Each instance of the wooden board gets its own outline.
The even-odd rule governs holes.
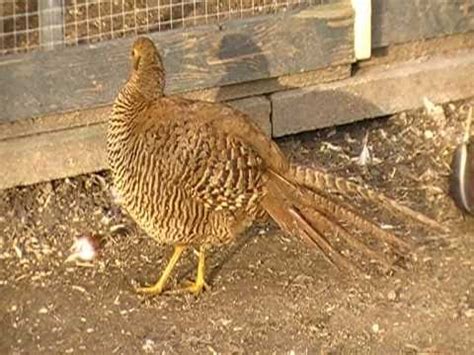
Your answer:
[[[228,22],[218,26],[197,27],[189,30],[169,31],[149,36],[161,47],[167,72],[167,93],[181,92],[220,86],[302,72],[328,66],[353,62],[353,34],[352,10],[348,2],[311,7],[302,11]],[[38,116],[54,112],[62,112],[110,104],[127,76],[129,51],[133,39],[128,38],[103,42],[94,45],[69,48],[47,52],[37,52],[20,55],[7,56],[0,63],[0,122],[12,121],[27,117]]]
[[[457,56],[444,56],[436,57],[420,62],[409,62],[402,64],[367,69],[352,78],[333,83],[273,94],[271,98],[272,102],[272,125],[273,135],[277,137],[360,120],[388,115],[402,111],[422,107],[424,96],[434,103],[443,103],[470,97],[474,97],[474,86],[472,82],[474,75],[474,50],[460,52]]]
[[[183,93],[182,96],[191,99],[209,101],[225,101],[241,99],[293,88],[299,88],[344,79],[350,77],[351,72],[351,68],[350,64],[346,64],[307,72],[282,76],[277,78],[263,79],[250,82],[230,85],[218,88],[214,88],[199,90]],[[112,109],[111,105],[104,106],[58,114],[50,114],[35,118],[29,119],[24,119],[8,122],[0,123],[0,141],[42,133],[64,130],[77,127],[105,122],[108,118]]]
[[[437,103],[474,97],[474,87],[471,79],[474,75],[474,50],[462,52],[456,56],[448,55],[421,62],[413,62],[386,67],[368,68],[353,78],[330,84],[325,84],[310,88],[293,90],[270,95],[271,102],[265,97],[250,98],[232,103],[237,107],[248,112],[268,133],[268,121],[272,115],[271,127],[274,137],[389,114],[420,107],[424,96]],[[97,171],[106,168],[105,155],[105,123],[83,125],[58,131],[47,132],[0,141],[0,160],[2,164],[2,174],[0,174],[0,189]],[[105,108],[95,112],[105,116],[109,111]],[[67,119],[74,120],[80,118],[71,114]]]
[[[379,48],[372,51],[372,57],[368,60],[357,63],[356,71],[364,70],[364,68],[376,66],[397,64],[408,61],[419,60],[423,60],[428,57],[452,54],[454,57],[460,51],[474,49],[474,32],[468,32],[459,34],[433,38],[425,40],[420,40],[397,44]]]
[[[408,0],[404,1],[398,0],[372,0],[372,44],[374,48],[386,46],[393,44],[437,37],[453,34],[474,31],[474,0]]]
[[[18,185],[26,185],[80,174],[86,172],[98,171],[104,168],[106,163],[106,150],[105,131],[106,125],[102,123],[88,126],[78,127],[74,129],[18,138],[0,142],[0,159],[2,163],[2,173],[0,177],[0,188],[7,188]]]
[[[300,73],[285,75],[279,77],[263,79],[241,83],[182,93],[180,95],[190,99],[209,101],[225,101],[234,99],[272,93],[287,90],[294,88],[299,88],[343,79],[351,76],[351,64],[343,64]]]

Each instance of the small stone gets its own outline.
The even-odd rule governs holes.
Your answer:
[[[38,313],[40,314],[44,314],[48,313],[48,309],[45,307],[43,307],[39,309]]]
[[[375,322],[372,326],[372,332],[374,333],[378,333],[380,330],[379,325],[376,323]]]
[[[111,220],[112,219],[105,215],[101,218],[101,222],[100,220],[101,224],[102,224],[106,226],[108,226],[110,224]]]
[[[430,130],[425,130],[424,133],[424,138],[428,140],[433,139],[434,135],[434,133]]]
[[[474,309],[469,309],[465,311],[464,314],[467,318],[471,318],[474,317]]]
[[[144,345],[143,343],[142,350],[146,353],[154,353],[155,351],[155,343],[154,341],[150,339],[146,339]]]
[[[393,301],[395,301],[397,297],[397,294],[395,290],[392,290],[388,292],[387,296],[388,300]]]

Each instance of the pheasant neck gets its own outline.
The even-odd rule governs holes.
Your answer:
[[[140,68],[133,72],[126,86],[131,86],[135,90],[139,92],[146,100],[153,101],[160,98],[164,95],[164,89],[165,83],[164,74],[163,70],[161,66],[157,64],[153,64],[148,66],[144,68]]]

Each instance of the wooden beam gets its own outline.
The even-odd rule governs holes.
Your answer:
[[[167,76],[167,93],[181,92],[209,88],[303,72],[333,65],[345,64],[353,62],[353,31],[352,10],[349,3],[336,3],[312,7],[301,11],[227,22],[219,26],[198,27],[184,31],[169,31],[149,35],[159,46],[163,54]],[[94,45],[44,52],[7,56],[0,63],[0,75],[2,82],[0,89],[0,122],[10,121],[57,112],[63,112],[110,104],[127,76],[129,49],[133,39],[128,38],[102,42]]]
[[[264,79],[243,83],[214,88],[199,90],[183,93],[182,96],[191,99],[215,102],[216,101],[225,101],[234,100],[295,88],[299,88],[344,79],[350,77],[351,71],[351,65],[347,64],[307,72],[283,76],[276,78]],[[42,133],[64,130],[82,126],[106,122],[112,109],[111,105],[98,107],[64,113],[52,114],[34,118],[18,120],[10,122],[0,123],[0,141]]]
[[[371,38],[371,28],[372,20],[371,22],[372,10],[372,0],[351,0],[355,15],[354,22],[354,46],[355,58],[358,60],[362,60],[370,58],[371,54],[371,47],[372,43]]]
[[[210,101],[223,101],[232,100],[297,88],[301,88],[348,78],[351,73],[351,65],[344,65],[325,68],[307,72],[266,79],[214,88],[199,90],[184,93],[181,95],[191,99]],[[378,49],[371,59],[358,64],[358,74],[371,67],[385,65],[397,65],[401,62],[418,59],[426,56],[455,54],[461,50],[474,49],[474,32],[467,33],[399,44]],[[68,129],[81,126],[104,122],[106,121],[111,109],[111,105],[59,114],[52,114],[35,118],[8,122],[0,124],[0,140],[10,139],[35,134]]]
[[[0,55],[3,55],[3,52],[6,52],[5,39],[5,31],[4,22],[5,12],[4,8],[5,4],[0,4],[0,49]]]
[[[77,175],[82,173],[96,171],[103,169],[106,163],[106,151],[105,130],[106,126],[104,123],[80,127],[70,130],[50,132],[45,134],[23,137],[0,142],[0,161],[2,161],[2,173],[0,177],[0,189],[29,184]]]
[[[305,72],[264,79],[212,88],[182,93],[181,96],[191,99],[201,100],[214,102],[215,101],[225,101],[234,99],[272,93],[279,91],[288,90],[294,88],[299,88],[342,79],[349,77],[352,69],[350,64],[338,65]]]
[[[380,47],[417,40],[426,39],[459,33],[474,31],[474,0],[437,0],[415,1],[385,0],[373,0],[372,6],[372,44],[375,48]]]
[[[333,83],[273,94],[271,98],[272,104],[272,123],[273,135],[277,137],[320,128],[353,122],[359,120],[389,115],[402,111],[422,107],[424,97],[429,98],[432,102],[441,103],[462,99],[474,96],[474,86],[471,81],[474,76],[474,50],[460,52],[457,56],[446,56],[434,57],[423,62],[415,61],[386,67],[368,68],[358,75],[348,79]]]
[[[270,111],[272,116],[271,126],[274,136],[278,136],[380,116],[420,107],[424,96],[437,103],[474,97],[474,89],[471,80],[474,75],[474,50],[437,57],[421,62],[413,61],[388,67],[367,68],[354,77],[340,82],[303,89],[292,90],[271,95],[271,102],[265,97],[250,98],[231,103],[236,107],[247,112],[268,132],[268,123]],[[105,158],[105,123],[92,123],[82,126],[7,139],[0,141],[0,160],[2,164],[2,173],[0,177],[0,189],[101,170],[106,167]],[[100,110],[104,118],[108,113],[108,107]],[[69,116],[70,121],[79,118],[76,116]],[[90,113],[82,111],[86,116]]]
[[[425,40],[420,40],[397,44],[379,48],[373,51],[372,56],[369,60],[357,63],[357,73],[365,68],[372,66],[391,65],[413,60],[423,60],[428,57],[453,54],[454,55],[460,51],[474,49],[474,32],[468,32],[459,34],[433,38]]]

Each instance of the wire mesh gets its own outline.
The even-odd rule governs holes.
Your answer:
[[[30,51],[41,48],[52,48],[63,45],[72,46],[151,32],[191,27],[205,24],[220,23],[230,20],[279,12],[298,7],[321,4],[332,0],[0,0],[0,55]]]

